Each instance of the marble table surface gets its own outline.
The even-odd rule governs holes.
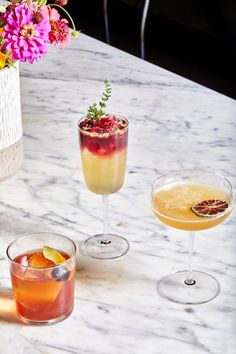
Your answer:
[[[150,191],[153,181],[161,174],[170,170],[196,167],[213,170],[226,176],[236,188],[236,106],[235,101],[147,62],[141,60],[82,34],[63,50],[53,47],[42,61],[33,65],[21,64],[21,85],[25,156],[24,166],[15,175],[0,184],[0,353],[34,354],[38,353],[53,354],[77,353],[82,354],[234,354],[236,346],[236,313],[235,212],[224,224],[196,235],[194,268],[208,272],[216,277],[221,282],[221,292],[216,299],[204,305],[186,306],[169,302],[159,296],[156,289],[157,280],[171,272],[187,268],[187,233],[165,227],[155,219],[150,208]],[[61,323],[46,327],[26,326],[18,322],[14,312],[14,303],[11,296],[11,286],[5,250],[10,241],[23,234],[41,231],[51,231],[68,235],[79,244],[83,239],[102,230],[102,214],[100,197],[89,192],[84,185],[78,148],[76,122],[85,113],[88,105],[99,99],[105,77],[112,83],[112,95],[108,111],[127,117],[130,122],[129,151],[125,184],[117,194],[111,196],[109,204],[110,229],[126,237],[131,245],[129,253],[120,259],[111,261],[100,261],[92,260],[78,252],[74,311],[70,317]]]

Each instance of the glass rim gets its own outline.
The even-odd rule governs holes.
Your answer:
[[[39,271],[43,270],[48,269],[59,267],[65,264],[73,258],[75,257],[77,251],[77,247],[74,241],[67,236],[58,233],[50,232],[34,232],[36,233],[27,234],[20,237],[19,237],[13,241],[7,246],[6,253],[8,259],[11,263],[15,264],[20,267],[28,269],[33,269]],[[51,234],[58,237],[66,239],[72,244],[74,249],[72,255],[67,259],[59,264],[52,265],[52,266],[37,268],[20,264],[12,259],[9,254],[9,251],[12,246],[17,242],[23,240],[32,236],[39,235],[43,235],[45,236],[49,234]]]
[[[80,118],[77,123],[77,126],[80,132],[82,132],[84,135],[96,137],[107,137],[112,136],[117,134],[117,131],[101,133],[95,132],[89,132],[80,127],[80,123],[87,117],[85,116],[84,116]],[[113,114],[108,114],[104,116],[101,118],[108,116],[114,116],[117,118],[119,118],[125,121],[128,124],[118,133],[122,133],[126,132],[129,126],[129,120],[126,118],[122,116]]]
[[[152,185],[151,196],[151,203],[155,193],[154,185],[162,178],[175,173],[186,172],[192,172],[196,171],[211,174],[220,178],[225,181],[226,181],[230,188],[230,193],[231,199],[230,208],[225,210],[225,212],[219,213],[219,215],[218,216],[209,218],[205,217],[205,221],[204,219],[200,220],[182,220],[171,217],[166,215],[159,212],[153,207],[153,203],[150,204],[152,204],[152,210],[162,217],[166,218],[166,219],[180,222],[189,223],[203,223],[210,220],[215,220],[225,215],[233,210],[233,204],[234,200],[232,184],[231,183],[227,178],[222,175],[218,173],[207,170],[194,168],[192,169],[188,169],[172,170],[168,172],[164,173],[157,178]]]
[[[152,189],[156,182],[162,178],[171,174],[183,172],[192,172],[196,171],[197,172],[201,172],[211,174],[216,176],[226,181],[229,185],[231,190],[232,190],[232,185],[230,181],[224,176],[216,172],[202,169],[200,168],[194,168],[190,169],[185,169],[175,170],[171,170],[162,174],[154,181],[152,185]]]

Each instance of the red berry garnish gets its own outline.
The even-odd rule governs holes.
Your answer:
[[[85,148],[89,150],[91,153],[96,154],[101,156],[110,155],[115,152],[119,152],[127,146],[128,134],[127,130],[124,129],[127,128],[127,121],[121,118],[114,116],[104,116],[98,120],[96,119],[83,120],[79,125],[80,129],[80,143],[81,149]]]

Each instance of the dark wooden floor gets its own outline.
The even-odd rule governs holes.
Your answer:
[[[145,60],[149,61],[166,69],[195,81],[205,86],[236,99],[236,91],[235,68],[236,59],[235,50],[235,33],[232,28],[223,27],[228,30],[222,32],[222,24],[219,28],[216,26],[207,27],[204,23],[198,24],[198,18],[186,19],[190,22],[184,21],[184,14],[178,16],[183,18],[179,22],[164,16],[149,14],[147,21],[145,39]],[[110,5],[108,8],[111,46],[112,45],[134,55],[140,56],[140,28],[142,9],[137,7],[132,7],[117,0],[110,0]],[[78,27],[82,32],[100,40],[105,41],[105,31],[102,0],[93,0],[92,3],[87,0],[81,0],[77,2],[70,1],[67,7],[76,21]]]

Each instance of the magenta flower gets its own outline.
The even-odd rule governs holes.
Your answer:
[[[47,17],[49,21],[54,20],[52,21],[56,21],[60,19],[60,15],[58,11],[56,9],[49,7],[51,6],[44,5],[41,7],[41,11],[44,17]]]
[[[60,15],[56,9],[51,8],[48,6],[44,5],[41,10],[44,16],[48,18],[51,26],[51,30],[49,33],[49,40],[50,44],[54,44],[55,45],[59,44],[62,48],[68,43],[70,38],[70,34],[68,22],[66,19],[60,19]]]
[[[47,49],[48,37],[50,29],[50,24],[48,18],[43,16],[40,11],[36,11],[34,4],[30,4],[30,8],[26,3],[21,3],[12,10],[6,12],[2,15],[6,25],[4,26],[3,37],[5,41],[2,47],[3,50],[11,52],[11,57],[13,60],[28,61],[31,63],[39,59],[47,53]]]
[[[61,19],[63,20],[51,21],[50,22],[51,26],[51,30],[49,33],[49,42],[52,44],[59,44],[62,48],[68,43],[70,38],[70,34],[69,30],[68,21],[65,19]]]

